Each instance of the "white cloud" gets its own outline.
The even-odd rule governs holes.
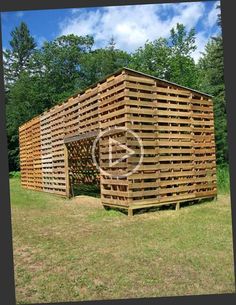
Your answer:
[[[221,3],[218,1],[216,1],[213,6],[209,13],[208,14],[207,18],[205,22],[205,26],[208,27],[213,27],[217,22],[218,17],[218,13],[220,13],[220,12],[217,8],[217,6]]]
[[[208,24],[206,28],[197,33],[196,37],[196,41],[198,48],[193,54],[194,59],[197,61],[206,44],[209,37],[210,27],[214,25],[217,17],[217,10],[212,9],[208,15],[206,15],[206,5],[202,2],[171,4],[157,4],[126,6],[122,6],[98,8],[92,10],[86,9],[75,9],[71,10],[71,16],[65,19],[60,25],[60,35],[74,34],[79,35],[83,35],[90,34],[94,36],[95,42],[95,47],[101,47],[106,46],[111,37],[114,37],[118,48],[131,52],[143,45],[147,40],[152,41],[160,37],[168,37],[171,28],[175,26],[177,22],[185,25],[187,30],[197,26],[199,22],[206,18]],[[214,8],[218,3],[216,1]]]
[[[46,40],[47,42],[47,40],[44,36],[40,36],[36,38],[37,44],[40,49],[43,45]]]
[[[205,22],[203,22],[204,30],[201,31],[197,33],[196,37],[196,41],[197,49],[192,55],[196,63],[198,61],[205,49],[205,47],[210,38],[213,37],[217,36],[219,33],[219,27],[215,28],[216,23],[217,25],[218,13],[220,13],[220,12],[217,8],[217,7],[220,3],[219,1],[215,1],[213,6],[211,10],[209,12],[206,19],[205,18]]]
[[[35,41],[37,44],[37,48],[41,48],[46,40],[47,41],[49,40],[47,39],[43,36],[41,36],[33,35],[33,37]]]
[[[206,51],[205,50],[205,47],[208,42],[212,37],[217,37],[215,36],[219,35],[219,29],[217,28],[216,30],[212,32],[213,31],[208,32],[204,31],[198,32],[196,35],[196,40],[197,50],[192,53],[192,57],[194,58],[195,62],[198,62],[199,58],[202,56],[202,52]]]
[[[205,47],[207,43],[209,38],[206,34],[206,33],[202,31],[196,34],[196,42],[197,48],[192,54],[192,56],[195,62],[199,62],[198,61],[205,49]]]
[[[184,24],[186,26],[187,30],[189,30],[197,25],[197,24],[203,15],[205,10],[205,6],[203,2],[195,2],[197,3],[191,2],[193,3],[182,3],[178,5],[175,11],[175,16],[171,19],[170,23],[170,27],[174,27],[177,22],[180,23]]]

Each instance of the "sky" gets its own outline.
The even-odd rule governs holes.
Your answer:
[[[206,44],[210,37],[215,35],[221,30],[217,24],[217,14],[220,12],[216,8],[220,1],[200,1],[198,2],[182,3],[134,5],[86,8],[62,9],[47,10],[7,12],[1,13],[2,21],[2,35],[3,49],[9,48],[10,32],[23,21],[26,22],[32,35],[37,43],[38,47],[42,47],[44,42],[52,40],[61,35],[70,34],[83,35],[90,34],[94,36],[95,40],[95,48],[103,47],[107,45],[111,37],[115,37],[116,47],[131,53],[139,47],[144,45],[146,41],[152,41],[161,37],[168,37],[170,33],[170,29],[178,23],[184,24],[188,30],[194,27],[196,31],[196,41],[197,49],[192,55],[196,63],[204,50]]]

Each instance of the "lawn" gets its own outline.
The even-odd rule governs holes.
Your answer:
[[[30,303],[129,298],[202,294],[225,293],[235,292],[233,258],[231,212],[229,194],[220,194],[217,201],[211,201],[182,208],[178,211],[168,209],[136,215],[131,218],[115,210],[106,211],[100,206],[99,199],[83,196],[70,201],[53,195],[30,191],[21,189],[19,179],[15,178],[10,180],[12,213],[16,294],[18,304]]]

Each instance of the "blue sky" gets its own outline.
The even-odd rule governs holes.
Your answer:
[[[81,35],[92,34],[95,38],[95,48],[106,46],[112,35],[116,41],[116,47],[131,52],[143,45],[147,40],[152,41],[160,37],[168,37],[171,28],[178,22],[184,24],[189,31],[193,26],[196,30],[196,43],[198,48],[193,54],[194,59],[197,61],[209,38],[220,30],[217,24],[217,14],[219,11],[215,8],[220,1],[201,1],[201,2],[166,4],[157,4],[126,6],[67,9],[8,12],[2,13],[2,29],[3,49],[9,48],[10,32],[22,21],[26,22],[39,47],[42,47],[44,41],[53,39],[61,35],[71,33]]]

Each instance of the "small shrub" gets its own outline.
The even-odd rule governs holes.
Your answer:
[[[19,171],[13,171],[9,173],[9,178],[20,178],[21,176],[21,175]]]

